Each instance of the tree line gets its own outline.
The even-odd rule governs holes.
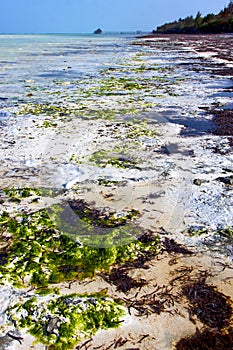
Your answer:
[[[220,33],[233,33],[233,0],[231,0],[228,6],[215,15],[216,14],[211,13],[203,17],[199,11],[197,13],[195,19],[193,16],[189,16],[183,19],[181,18],[177,21],[166,23],[162,26],[158,26],[156,30],[153,30],[153,33],[171,34],[186,33],[184,34],[213,33],[215,34]]]

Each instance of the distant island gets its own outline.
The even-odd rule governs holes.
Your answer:
[[[101,28],[96,29],[93,33],[94,34],[102,34],[102,32],[103,32]]]
[[[183,19],[181,18],[177,21],[167,23],[161,26],[158,26],[156,30],[153,30],[152,34],[197,34],[204,33],[209,34],[214,33],[212,34],[225,33],[233,33],[233,0],[231,0],[228,6],[215,15],[212,13],[207,15],[203,17],[199,11],[194,19],[194,16],[189,16]]]

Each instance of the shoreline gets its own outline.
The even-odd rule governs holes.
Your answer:
[[[122,215],[127,210],[139,210],[140,214],[135,224],[144,230],[149,230],[161,236],[162,251],[137,268],[129,263],[124,266],[112,266],[119,271],[111,281],[109,273],[97,273],[95,278],[82,281],[63,282],[54,286],[60,286],[61,294],[95,292],[107,289],[112,298],[131,301],[137,307],[128,309],[127,321],[119,329],[102,331],[90,338],[86,348],[97,349],[115,348],[148,350],[152,348],[163,350],[175,349],[179,340],[195,333],[197,328],[202,332],[205,327],[214,333],[214,327],[208,325],[208,320],[213,320],[204,307],[205,300],[200,301],[200,308],[206,311],[206,319],[200,319],[192,308],[192,302],[184,293],[185,287],[195,285],[207,290],[217,300],[221,293],[231,298],[228,305],[232,305],[232,289],[233,283],[231,242],[220,236],[213,236],[211,232],[230,225],[232,192],[232,146],[227,135],[218,136],[208,132],[200,135],[180,136],[184,126],[172,123],[157,112],[155,107],[135,115],[129,113],[128,118],[107,119],[78,119],[71,115],[68,123],[65,119],[56,119],[57,126],[42,127],[44,122],[53,123],[53,114],[47,116],[50,110],[34,115],[36,109],[29,103],[30,114],[27,118],[18,116],[5,122],[10,124],[3,129],[5,146],[1,174],[5,181],[3,187],[12,187],[16,181],[23,186],[37,187],[64,188],[72,200],[82,199],[93,209],[108,207]],[[139,94],[147,94],[145,86],[147,76],[151,85],[154,81],[149,74],[151,67],[158,71],[151,56],[155,50],[160,50],[162,70],[167,52],[178,61],[174,66],[183,68],[179,74],[166,67],[159,78],[164,79],[163,74],[173,75],[177,82],[161,101],[169,106],[170,101],[176,104],[176,97],[181,104],[180,109],[172,109],[171,118],[182,112],[187,121],[190,115],[206,120],[206,116],[199,107],[209,108],[216,98],[208,98],[207,91],[216,94],[226,86],[225,80],[220,85],[221,70],[224,71],[229,63],[225,56],[220,53],[221,46],[216,48],[216,56],[224,56],[225,65],[219,65],[211,56],[201,57],[204,48],[215,50],[215,40],[212,46],[212,37],[206,38],[210,42],[200,43],[180,37],[168,44],[159,41],[139,42],[140,55],[130,68],[134,74],[144,75],[140,86],[127,86],[131,88],[139,88]],[[66,193],[50,198],[40,198],[37,204],[26,198],[17,203],[1,193],[3,201],[0,208],[13,214],[21,211],[29,213],[57,202],[61,203],[68,198]],[[21,344],[15,340],[13,345],[16,350],[32,348],[32,336],[26,336]],[[209,228],[207,233],[191,236],[187,233],[190,227],[199,230]],[[158,303],[150,309],[150,293]],[[209,69],[212,75],[217,71],[208,88]],[[112,97],[105,94],[98,107]],[[181,72],[188,79],[192,76],[191,82],[183,82]],[[118,94],[106,103],[117,103]],[[16,131],[10,143],[11,126]],[[34,350],[44,349],[42,345],[33,345]],[[132,281],[145,283],[135,288]],[[170,82],[164,81],[163,94]],[[107,90],[112,89],[107,75]],[[219,99],[223,102],[229,99],[220,95]],[[85,339],[77,348],[85,347]],[[124,82],[124,86],[132,84],[131,80]],[[121,81],[116,80],[121,92]],[[148,57],[144,56],[149,47]],[[217,88],[210,87],[216,82]],[[165,105],[164,112],[170,111]],[[71,86],[63,84],[64,89]],[[151,114],[156,117],[147,119]],[[136,119],[131,123],[132,116]]]
[[[231,47],[233,40],[233,33],[223,33],[221,34],[151,34],[144,36],[138,36],[139,41],[138,45],[140,45],[140,40],[141,38],[143,41],[141,45],[148,45],[153,44],[153,40],[157,39],[162,40],[172,40],[173,45],[175,44],[179,45],[179,42],[182,42],[183,46],[186,43],[199,53],[202,54],[206,53],[211,55],[214,60],[219,58],[223,60],[224,65],[228,66],[232,68],[232,62],[233,58],[232,55],[231,50],[227,50],[227,54],[223,52],[226,47],[226,43]],[[232,71],[231,69],[227,75],[232,75]],[[224,43],[224,37],[227,42]],[[221,74],[219,71],[218,73],[220,76]],[[211,40],[212,46],[210,43]],[[208,59],[208,56],[205,57]]]

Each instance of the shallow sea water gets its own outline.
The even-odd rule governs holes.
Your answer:
[[[102,39],[102,37],[94,37],[86,35],[81,36],[69,35],[0,35],[1,49],[0,55],[1,81],[1,98],[6,97],[16,99],[21,98],[20,94],[24,92],[24,88],[21,83],[26,80],[35,80],[38,84],[47,86],[52,83],[54,79],[64,80],[69,79],[80,79],[87,76],[97,74],[98,69],[102,68],[109,59],[110,54],[111,57],[123,54],[123,50],[119,48],[119,43],[121,39],[111,37]],[[66,69],[72,64],[72,68]]]
[[[85,79],[99,77],[99,71],[104,68],[120,65],[137,53],[143,53],[144,49],[131,45],[134,40],[133,36],[121,35],[106,35],[102,36],[94,35],[0,35],[1,50],[0,53],[0,66],[1,88],[0,101],[3,103],[5,98],[16,100],[22,98],[21,94],[25,93],[25,87],[23,83],[28,80],[33,80],[41,87],[52,88],[55,80],[61,81]],[[151,52],[150,56],[145,58],[145,63],[157,64],[161,66],[176,66],[183,62],[182,55],[191,56],[192,53],[188,52],[178,53],[171,56],[171,52],[160,52],[147,48],[147,52]],[[209,85],[207,81],[200,81],[199,75],[192,74],[192,79],[194,84],[193,89],[201,83],[205,83],[207,89]],[[180,68],[178,72],[183,73],[183,77],[189,73]]]

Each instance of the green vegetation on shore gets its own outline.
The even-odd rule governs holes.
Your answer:
[[[100,329],[116,328],[120,324],[121,320],[125,313],[123,308],[119,302],[115,301],[102,293],[88,294],[73,294],[61,296],[50,296],[50,300],[46,297],[40,297],[36,296],[29,298],[26,302],[17,304],[9,311],[9,315],[14,323],[21,328],[25,328],[40,342],[48,346],[48,349],[64,350],[71,349],[80,341],[94,334]]]
[[[126,220],[129,222],[136,213],[126,213],[126,219],[116,217],[116,227],[113,227],[114,223],[114,218],[110,216],[112,229],[105,235],[99,236],[95,234],[95,227],[87,222],[87,213],[85,212],[85,218],[79,220],[80,224],[75,231],[77,235],[73,238],[57,229],[56,222],[51,219],[46,209],[29,214],[20,214],[15,217],[11,217],[7,212],[3,212],[0,218],[0,256],[1,260],[0,271],[0,283],[3,284],[9,282],[17,287],[31,286],[40,287],[45,287],[52,283],[58,283],[63,281],[78,280],[89,277],[93,277],[97,272],[108,271],[113,264],[119,264],[128,261],[133,261],[150,253],[156,254],[160,248],[160,244],[159,237],[144,233],[132,225],[126,225]],[[107,240],[109,244],[104,246],[97,245],[101,239]],[[138,239],[131,235],[132,231],[137,233]],[[96,245],[88,245],[89,241],[96,242]],[[139,235],[142,237],[147,234],[147,239],[141,239]],[[82,231],[86,232],[85,237],[81,235]],[[118,245],[113,243],[117,237]],[[90,218],[92,213],[88,212]],[[100,229],[102,228],[102,219]]]
[[[228,6],[222,10],[216,15],[212,13],[207,15],[203,17],[199,11],[194,19],[194,16],[189,16],[183,19],[180,18],[178,21],[170,22],[158,27],[152,33],[165,34],[193,34],[204,33],[208,34],[213,33],[215,34],[220,33],[233,33],[233,1],[231,0]]]
[[[118,65],[108,67],[101,69],[98,77],[93,78],[73,80],[69,81],[57,80],[53,80],[53,87],[49,86],[42,89],[33,82],[26,86],[27,90],[27,96],[22,102],[14,104],[16,108],[15,115],[17,116],[26,115],[35,116],[34,123],[39,128],[56,128],[60,130],[63,122],[67,122],[79,118],[83,120],[95,120],[99,119],[103,120],[118,121],[125,117],[129,118],[149,112],[167,96],[177,96],[177,87],[184,79],[180,76],[170,74],[174,71],[174,67],[161,65],[142,60],[142,56],[150,58],[150,52],[145,52],[136,54],[127,60],[120,61]],[[33,94],[34,99],[28,98],[28,94]]]
[[[208,228],[198,228],[196,229],[191,227],[188,231],[190,236],[192,237],[195,236],[199,236],[211,234],[217,236],[228,238],[233,238],[233,228],[231,227],[220,228],[216,230],[212,230]]]

